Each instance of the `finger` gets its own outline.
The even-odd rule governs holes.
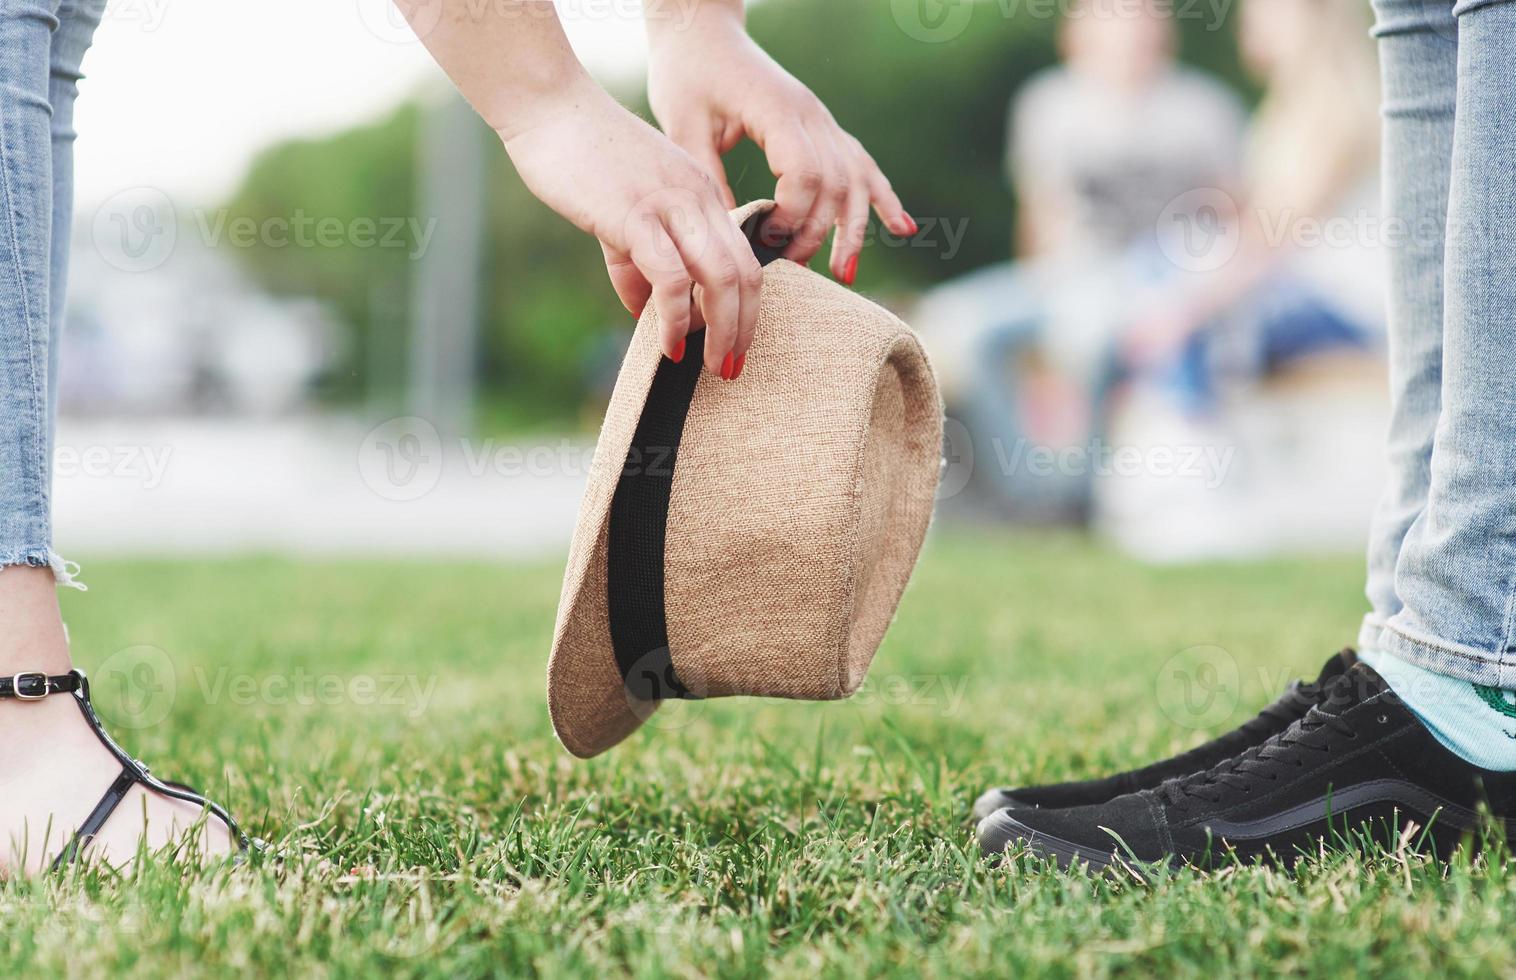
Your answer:
[[[733,224],[725,212],[705,212],[706,220],[696,227],[671,223],[665,226],[696,285],[694,297],[707,325],[704,346],[705,363],[708,370],[729,380],[734,360],[731,355],[737,336],[740,317],[742,271],[722,226]]]
[[[640,317],[652,293],[652,286],[637,268],[629,255],[601,242],[606,266],[613,288],[626,309],[633,317]]]
[[[849,137],[857,147],[874,209],[885,226],[897,237],[913,237],[919,230],[917,223],[905,209],[888,180],[873,159],[856,139]]]
[[[736,207],[735,197],[727,182],[723,159],[717,145],[711,139],[698,139],[689,141],[675,140],[695,161],[710,176],[728,209]]]
[[[870,192],[866,176],[856,159],[852,168],[844,205],[836,224],[830,266],[834,278],[847,285],[853,285],[866,234],[870,207]]]
[[[785,257],[800,263],[808,262],[822,247],[826,237],[832,230],[839,214],[845,205],[848,181],[847,169],[829,135],[823,130],[815,130],[811,138],[819,153],[821,162],[822,185],[812,201],[810,212],[794,231],[792,239],[784,253]]]
[[[771,169],[777,179],[774,197],[777,205],[765,223],[765,230],[775,236],[775,244],[791,241],[813,208],[814,202],[825,186],[822,157],[803,128],[797,125],[784,128],[782,133],[769,140],[765,148]]]
[[[633,260],[642,274],[651,284],[651,300],[659,319],[660,347],[669,358],[677,362],[683,359],[686,338],[691,330],[691,307],[690,278],[680,259],[678,249],[665,230],[660,226],[646,233],[632,253]]]
[[[741,372],[745,357],[754,337],[761,299],[763,273],[752,246],[738,224],[725,212],[712,212],[711,219],[714,225],[723,230],[728,249],[737,265],[739,274],[738,292],[740,301],[733,348],[733,364],[732,381]]]
[[[740,130],[724,134],[719,124],[709,121],[703,125],[694,121],[672,126],[667,130],[668,137],[689,155],[712,180],[728,209],[735,208],[735,198],[727,180],[723,158],[723,153],[733,147],[740,139]]]

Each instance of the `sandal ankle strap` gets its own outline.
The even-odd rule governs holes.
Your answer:
[[[83,675],[76,670],[63,675],[49,675],[40,671],[22,671],[9,676],[0,677],[0,699],[9,699],[25,701],[41,700],[52,694],[63,693],[73,693],[80,690],[83,682]]]

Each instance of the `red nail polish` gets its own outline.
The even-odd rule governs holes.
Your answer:
[[[686,346],[686,340],[680,339],[675,346],[672,354],[669,359],[676,364],[681,362],[685,354]]]
[[[736,358],[733,365],[732,380],[736,380],[741,374],[745,363],[746,353]]]
[[[732,354],[729,352],[725,357],[722,363],[721,372],[721,377],[725,380],[731,381],[733,377],[733,368],[734,362]]]
[[[849,259],[844,268],[840,278],[843,283],[847,285],[852,285],[855,280],[858,262],[858,256],[855,255]]]
[[[908,234],[912,236],[918,233],[919,228],[912,216],[907,213],[901,212],[905,221],[909,226]]]

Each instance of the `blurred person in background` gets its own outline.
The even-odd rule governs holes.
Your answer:
[[[1107,418],[1109,441],[1149,455],[1167,446],[1210,447],[1212,464],[1185,476],[1143,470],[1096,482],[1092,511],[1098,530],[1132,554],[1157,561],[1246,556],[1291,549],[1315,551],[1356,547],[1368,527],[1368,507],[1383,472],[1374,443],[1386,422],[1383,396],[1384,276],[1379,244],[1377,86],[1367,7],[1319,0],[1242,0],[1235,23],[1243,66],[1262,84],[1263,94],[1247,132],[1241,190],[1198,189],[1159,223],[1152,273],[1128,298],[1129,317],[1117,355],[1117,376],[1125,380]],[[1350,463],[1348,474],[1327,474],[1336,463]]]
[[[1139,375],[1168,388],[1188,410],[1209,409],[1222,376],[1252,379],[1323,350],[1372,344],[1382,335],[1381,276],[1374,274],[1378,258],[1362,241],[1363,217],[1374,215],[1379,137],[1374,115],[1378,90],[1366,12],[1356,4],[1313,0],[1246,0],[1239,9],[1239,42],[1245,65],[1265,88],[1248,130],[1242,192],[1235,197],[1201,192],[1211,209],[1203,215],[1173,216],[1159,230],[1164,256],[1199,273],[1159,282],[1123,338],[1124,362]]]
[[[704,327],[704,367],[728,382],[740,377],[757,318],[761,275],[754,251],[727,211],[735,203],[723,174],[722,154],[746,136],[761,146],[777,179],[777,207],[764,228],[787,257],[806,263],[833,233],[830,272],[851,284],[872,208],[896,236],[917,231],[876,164],[809,89],[767,56],[746,34],[742,0],[649,0],[644,6],[650,43],[649,98],[664,133],[627,111],[591,79],[569,46],[552,3],[541,0],[397,0],[397,5],[457,87],[498,135],[529,189],[553,209],[600,241],[613,288],[635,316],[650,302],[658,313],[663,351],[676,362],[684,358],[686,334]],[[82,60],[103,12],[104,0],[0,0],[0,490],[0,875],[43,867],[70,842],[72,830],[101,817],[106,821],[85,845],[90,857],[121,865],[140,849],[182,841],[203,811],[138,782],[121,785],[124,769],[86,713],[67,703],[77,681],[57,599],[56,586],[75,584],[76,567],[53,551],[51,502],[53,424],[72,200],[72,119]],[[211,817],[195,843],[207,854],[224,854],[235,845],[224,821]]]
[[[985,279],[996,304],[992,318],[982,320],[960,374],[958,410],[980,450],[975,465],[1013,516],[1038,520],[1062,516],[1086,521],[1096,503],[1093,466],[1040,475],[1013,464],[1032,446],[1089,447],[1094,459],[1128,393],[1155,392],[1173,411],[1202,419],[1214,413],[1219,395],[1330,351],[1371,347],[1383,331],[1375,257],[1354,235],[1373,215],[1377,132],[1372,109],[1376,88],[1364,12],[1353,5],[1305,0],[1247,1],[1240,10],[1244,63],[1265,86],[1264,98],[1245,130],[1236,101],[1219,82],[1174,65],[1175,13],[1162,1],[1140,8],[1091,0],[1071,11],[1060,32],[1066,64],[1032,80],[1013,102],[1008,160],[1019,204],[1018,244],[1022,261],[1009,273]]]
[[[1062,63],[1031,78],[1013,100],[1008,122],[1007,171],[1018,201],[1017,253],[1022,259],[1041,261],[1040,274],[1072,278],[1123,258],[1133,246],[1146,242],[1168,202],[1197,187],[1236,185],[1244,112],[1238,99],[1223,82],[1177,61],[1178,35],[1175,17],[1162,0],[1135,5],[1117,0],[1079,0],[1061,23],[1057,40]]]
[[[1111,355],[1129,312],[1132,292],[1146,278],[1154,231],[1169,204],[1197,187],[1237,189],[1245,113],[1240,102],[1223,82],[1177,62],[1178,32],[1173,12],[1163,0],[1137,4],[1115,0],[1078,0],[1058,26],[1059,65],[1036,76],[1015,96],[1009,113],[1007,167],[1018,204],[1017,264],[972,275],[929,298],[923,315],[929,324],[955,321],[967,353],[957,366],[945,365],[946,386],[959,393],[955,406],[976,441],[976,472],[987,475],[1002,511],[1023,520],[1083,520],[1088,501],[1088,474],[1035,475],[1006,464],[1020,446],[1082,445],[1097,434],[1112,376]]]

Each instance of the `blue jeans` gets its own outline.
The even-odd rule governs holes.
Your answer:
[[[62,324],[72,206],[73,111],[82,60],[101,17],[106,0],[0,0],[0,566],[23,564],[51,567],[60,584],[72,584],[74,569],[52,549],[51,506],[52,445],[55,424],[58,341]]]
[[[1386,214],[1394,223],[1389,345],[1393,413],[1388,442],[1390,478],[1371,531],[1366,592],[1371,605],[1359,644],[1473,683],[1516,688],[1516,349],[1516,105],[1516,3],[1489,0],[1374,0],[1383,75]]]

